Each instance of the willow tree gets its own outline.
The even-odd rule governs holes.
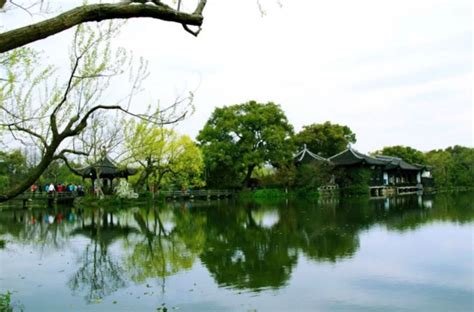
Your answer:
[[[132,163],[138,164],[141,170],[140,176],[135,186],[138,190],[146,184],[156,190],[160,188],[163,184],[172,184],[183,189],[192,186],[203,186],[201,175],[204,167],[203,158],[200,150],[190,137],[185,135],[180,135],[174,131],[154,124],[147,123],[143,121],[137,124],[133,120],[127,128],[126,145],[128,156]]]
[[[110,23],[105,27],[94,28],[84,24],[77,28],[70,50],[70,64],[67,76],[63,77],[57,69],[51,66],[43,66],[44,60],[42,55],[29,48],[21,48],[0,55],[1,70],[0,75],[0,128],[2,142],[9,144],[12,140],[26,146],[33,146],[38,150],[41,156],[39,161],[26,178],[13,188],[0,195],[1,202],[12,198],[24,191],[37,180],[52,161],[59,159],[67,161],[70,154],[86,156],[92,152],[86,147],[91,145],[78,143],[77,139],[88,131],[92,131],[91,123],[100,113],[100,118],[119,121],[119,116],[129,116],[162,125],[176,122],[184,118],[186,105],[181,105],[192,98],[183,99],[165,108],[154,107],[145,112],[132,109],[134,96],[141,90],[141,83],[148,75],[145,61],[134,62],[124,49],[112,49],[111,42],[120,28]],[[131,89],[119,94],[121,89],[114,89],[115,100],[108,93],[116,80],[128,75]],[[177,109],[179,105],[183,110]]]
[[[199,0],[193,12],[188,12],[182,11],[181,0],[171,1],[169,6],[164,1],[156,0],[126,0],[124,1],[110,1],[114,3],[84,4],[37,23],[0,33],[0,53],[2,53],[48,37],[78,25],[88,22],[100,22],[105,20],[118,19],[143,18],[146,17],[181,24],[186,31],[196,36],[199,34],[203,20],[203,11],[207,1],[205,0]],[[0,9],[9,6],[21,6],[21,1],[0,0]],[[191,29],[194,25],[198,29]],[[44,1],[36,1],[40,4]]]

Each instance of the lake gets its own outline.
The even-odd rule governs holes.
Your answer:
[[[72,207],[13,209],[7,207],[0,211],[0,237],[6,242],[0,251],[0,292],[10,291],[14,308],[26,311],[474,311],[474,193],[459,193],[428,196],[406,196],[387,199],[330,199],[317,202],[292,201],[272,202],[240,202],[231,200],[183,202],[151,205],[144,203],[136,206],[76,208]]]

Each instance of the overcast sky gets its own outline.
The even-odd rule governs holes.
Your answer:
[[[177,127],[178,131],[195,137],[215,107],[242,103],[251,100],[279,103],[297,132],[305,125],[327,121],[348,125],[357,135],[356,149],[366,153],[389,145],[407,145],[424,151],[459,144],[473,147],[472,50],[472,0],[333,0],[329,1],[281,0],[282,7],[274,0],[261,0],[267,15],[262,17],[255,0],[207,0],[203,30],[197,39],[185,32],[180,25],[145,19],[129,21],[118,41],[120,45],[149,60],[151,75],[146,84],[147,89],[139,100],[143,103],[158,99],[164,104],[187,90],[197,89],[195,96],[195,114]],[[67,49],[64,45],[68,33],[45,39],[38,45],[55,59],[65,58]],[[5,26],[14,22],[6,19]]]

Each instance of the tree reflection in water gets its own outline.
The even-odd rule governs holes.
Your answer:
[[[85,224],[84,218],[81,227],[75,229],[71,232],[71,236],[81,235],[90,239],[90,243],[85,248],[78,260],[80,266],[76,273],[69,280],[68,285],[74,293],[84,293],[84,297],[87,302],[95,302],[126,286],[126,273],[119,262],[112,257],[108,252],[109,246],[115,241],[124,239],[129,235],[137,232],[135,229],[127,225],[121,226],[117,219],[115,222],[113,213],[102,209],[95,209],[91,211],[90,224]],[[97,220],[99,216],[102,218]]]
[[[132,282],[140,284],[156,280],[166,292],[166,278],[184,270],[190,270],[197,260],[202,263],[219,286],[258,292],[265,289],[278,289],[289,283],[293,271],[301,257],[318,262],[336,262],[353,256],[359,248],[359,234],[375,226],[381,226],[390,231],[404,232],[416,229],[426,223],[444,221],[463,223],[474,221],[474,209],[471,192],[457,195],[409,196],[372,200],[365,198],[357,199],[323,200],[318,203],[301,202],[277,203],[210,202],[187,204],[172,204],[117,210],[100,208],[79,210],[70,208],[50,210],[12,210],[0,212],[0,234],[2,239],[18,244],[35,246],[41,252],[53,252],[64,249],[71,243],[71,237],[83,237],[88,239],[88,244],[82,249],[78,259],[79,269],[68,279],[68,285],[74,293],[84,296],[87,302],[92,302],[109,295]]]
[[[200,258],[219,285],[234,287],[240,289],[249,289],[257,291],[266,288],[278,288],[284,285],[289,278],[291,271],[297,260],[297,255],[291,243],[292,237],[274,226],[270,227],[256,224],[251,212],[258,208],[253,204],[247,204],[243,206],[234,206],[212,207],[207,210],[206,244],[205,249]]]
[[[163,290],[165,286],[166,277],[173,275],[182,270],[190,269],[201,251],[204,243],[204,219],[200,216],[193,216],[185,209],[178,209],[174,211],[163,207],[159,208],[155,207],[135,211],[133,215],[135,220],[139,227],[141,236],[130,246],[130,253],[126,256],[125,265],[129,275],[134,282],[140,283],[150,278],[160,278]]]

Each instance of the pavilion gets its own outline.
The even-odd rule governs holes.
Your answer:
[[[411,164],[398,157],[380,155],[372,156],[366,155],[359,152],[349,146],[346,150],[326,159],[310,151],[304,146],[303,150],[295,155],[294,160],[296,164],[302,164],[315,161],[320,162],[325,161],[331,163],[335,169],[339,168],[345,171],[348,171],[360,168],[364,168],[369,169],[371,173],[369,183],[370,189],[383,189],[391,187],[398,191],[403,189],[412,190],[422,189],[424,186],[429,187],[433,187],[433,181],[430,170],[431,168],[427,166],[416,164]]]
[[[92,185],[95,185],[95,181],[100,178],[101,180],[102,189],[104,193],[109,194],[113,192],[113,180],[119,178],[124,178],[128,180],[128,177],[137,173],[137,169],[129,168],[119,169],[109,157],[106,154],[102,159],[91,165],[81,170],[80,172],[83,179],[90,178],[92,181]]]

